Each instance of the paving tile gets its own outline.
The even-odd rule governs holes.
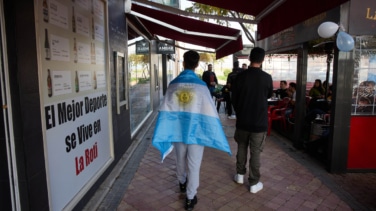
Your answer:
[[[235,121],[227,119],[225,113],[220,113],[220,118],[230,145],[233,155],[231,156],[223,152],[210,148],[205,148],[200,177],[200,185],[197,196],[199,200],[194,210],[244,211],[257,210],[317,210],[321,211],[330,210],[376,210],[376,173],[361,173],[329,174],[321,164],[303,152],[294,148],[291,142],[273,131],[271,135],[267,137],[265,149],[261,156],[261,180],[264,184],[264,189],[255,194],[250,193],[246,174],[244,184],[240,185],[233,182],[233,175],[235,174],[236,152],[237,145],[233,138],[235,127]],[[140,144],[140,152],[131,156],[130,160],[139,157],[139,161],[129,161],[131,165],[124,168],[121,174],[117,176],[113,186],[104,198],[98,210],[105,210],[115,206],[116,211],[168,210],[184,210],[185,194],[180,194],[176,177],[174,156],[172,152],[161,164],[160,154],[150,143],[153,132],[153,126],[145,133],[145,137],[141,138],[144,144]],[[134,173],[129,172],[133,169]]]
[[[298,209],[301,205],[301,203],[292,201],[288,200],[290,201],[288,201],[280,207],[282,208],[286,208],[292,210],[298,210]]]

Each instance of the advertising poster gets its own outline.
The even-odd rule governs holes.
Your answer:
[[[376,83],[376,55],[370,55],[369,62],[369,68],[367,80],[370,81],[372,81]]]
[[[113,160],[112,138],[110,136],[110,119],[109,112],[111,100],[107,88],[107,63],[106,23],[106,2],[101,0],[76,0],[72,1],[60,0],[38,0],[36,5],[37,9],[37,30],[39,37],[38,44],[40,51],[40,86],[42,97],[43,126],[45,131],[44,142],[46,161],[49,192],[50,210],[71,210]]]

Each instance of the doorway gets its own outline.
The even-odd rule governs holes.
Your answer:
[[[7,60],[5,32],[3,1],[0,1],[0,71],[0,99],[2,107],[2,112],[0,112],[0,197],[0,203],[3,210],[21,210],[19,197],[17,168],[15,156],[15,148],[13,138],[13,130],[10,123],[12,118],[11,111],[11,105],[9,88]]]

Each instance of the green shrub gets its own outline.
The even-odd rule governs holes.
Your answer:
[[[224,71],[224,75],[227,79],[228,74],[232,72],[232,69],[224,69],[223,73]]]
[[[139,84],[144,84],[149,82],[150,78],[139,78],[138,81]]]

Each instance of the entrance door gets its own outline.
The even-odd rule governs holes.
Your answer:
[[[17,170],[15,155],[15,150],[12,125],[11,105],[9,89],[8,73],[5,40],[5,35],[3,1],[0,1],[0,90],[1,88],[0,96],[0,100],[2,108],[2,112],[0,112],[0,197],[1,210],[20,210],[19,190]]]

